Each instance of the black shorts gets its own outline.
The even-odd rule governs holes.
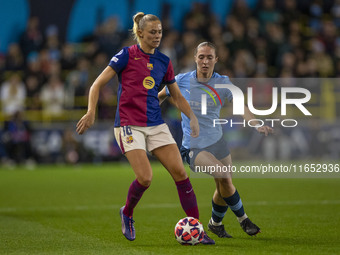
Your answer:
[[[224,139],[223,136],[219,141],[207,147],[201,149],[193,148],[191,150],[181,146],[180,151],[183,161],[186,161],[189,165],[191,169],[194,169],[194,165],[195,159],[197,156],[201,151],[205,151],[209,152],[214,155],[216,159],[220,160],[228,156],[230,153],[227,143]]]

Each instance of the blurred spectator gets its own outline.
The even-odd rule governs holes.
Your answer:
[[[41,65],[38,52],[31,52],[28,57],[27,60],[27,66],[25,72],[26,77],[30,75],[33,75],[37,77],[39,82],[39,84],[41,84],[45,83],[46,79],[46,75],[42,72],[41,67]]]
[[[282,54],[281,49],[284,45],[285,43],[285,39],[282,27],[277,24],[273,23],[267,23],[266,27],[266,31],[268,44],[267,43],[268,50],[268,54],[267,59],[268,63],[271,68],[272,72],[268,75],[273,76],[274,78],[278,71],[277,69],[278,65],[282,60]]]
[[[73,128],[68,128],[63,132],[62,143],[62,149],[61,147],[63,157],[63,161],[68,164],[75,164],[79,162],[90,161],[92,157],[88,151],[86,151],[82,144],[75,137],[75,133]]]
[[[189,32],[189,31],[193,33],[199,38],[208,38],[208,32],[206,28],[208,28],[210,23],[210,22],[214,20],[210,12],[210,10],[209,5],[203,3],[197,2],[192,2],[192,9],[185,15],[184,20],[184,30],[185,32]]]
[[[4,73],[6,68],[6,57],[0,53],[0,82],[2,82],[4,77],[3,76]]]
[[[194,32],[190,31],[191,32],[185,32],[182,34],[182,38],[181,43],[178,54],[180,56],[179,63],[179,71],[181,72],[185,72],[185,70],[189,70],[196,66],[195,65],[195,64],[192,57],[194,53],[194,51],[195,45],[200,38],[198,37],[197,36]]]
[[[268,23],[279,23],[281,20],[281,16],[276,7],[276,5],[275,0],[261,0],[263,1],[259,1],[259,6],[257,12],[257,16],[259,20],[260,24],[260,31],[265,34],[266,28]]]
[[[323,44],[325,48],[325,52],[328,54],[332,55],[335,51],[336,47],[337,34],[339,27],[337,28],[332,20],[326,20],[322,22],[322,27],[319,36],[320,40]]]
[[[175,31],[171,31],[162,39],[162,43],[160,47],[160,51],[166,55],[171,59],[175,73],[178,73],[178,61],[177,63],[178,57],[178,47],[176,46],[178,41],[178,33]]]
[[[31,17],[28,21],[26,30],[21,36],[20,41],[20,45],[24,55],[24,57],[27,57],[31,52],[40,50],[43,44],[43,38],[39,25],[39,18],[37,17]]]
[[[332,59],[329,55],[327,55],[325,51],[325,47],[323,43],[317,39],[312,39],[310,43],[311,43],[311,51],[312,51],[310,56],[316,60],[318,73],[322,77],[332,77],[334,74],[334,67]]]
[[[237,51],[237,52],[235,56],[233,64],[234,74],[236,78],[244,78],[252,76],[255,72],[255,63],[256,63],[254,58],[250,52],[244,49]]]
[[[96,39],[95,39],[101,51],[105,52],[106,55],[111,57],[115,54],[116,54],[120,47],[121,43],[125,38],[126,36],[124,32],[120,30],[119,25],[119,19],[116,17],[111,17],[105,21],[97,30],[95,35]]]
[[[288,34],[291,29],[290,28],[290,22],[294,22],[298,21],[301,17],[301,14],[298,9],[296,0],[284,0],[283,3],[283,10],[284,10],[281,15],[282,15],[282,24],[285,34]]]
[[[0,89],[1,101],[2,110],[5,115],[10,116],[19,111],[25,110],[26,90],[25,86],[19,74],[15,73],[13,73],[9,78],[8,80],[3,83]]]
[[[69,43],[67,43],[62,46],[60,64],[61,62],[61,68],[64,70],[71,70],[75,68],[77,63],[77,57],[73,45]]]
[[[51,67],[52,63],[52,59],[50,57],[48,50],[45,48],[39,52],[39,56],[40,70],[45,76],[49,76],[48,75],[50,72]]]
[[[233,4],[233,5],[232,9],[231,14],[239,19],[239,20],[244,21],[248,19],[252,15],[251,11],[248,6],[246,0],[235,0]]]
[[[11,71],[19,71],[23,69],[24,67],[24,58],[22,54],[21,50],[18,44],[17,43],[13,43],[9,46],[8,53],[6,59],[6,70]]]
[[[230,23],[230,27],[229,28],[231,33],[231,37],[229,42],[227,43],[227,47],[229,48],[231,55],[231,56],[235,56],[239,50],[252,50],[252,46],[246,37],[246,31],[245,24],[240,21],[236,19]]]
[[[42,103],[42,108],[44,116],[48,119],[51,118],[57,118],[62,117],[62,116],[64,109],[64,102],[65,94],[64,85],[58,76],[51,76],[46,84],[44,84],[40,95],[40,99]]]
[[[334,4],[331,9],[331,13],[334,19],[334,22],[336,27],[340,27],[340,0],[335,0]]]
[[[88,65],[88,75],[86,83],[91,82],[93,82],[104,69],[105,69],[109,62],[109,60],[107,56],[104,52],[98,52],[94,57],[93,61],[92,63]],[[84,70],[87,72],[87,67],[86,69],[85,67],[81,69]]]
[[[23,119],[22,112],[18,111],[12,115],[10,120],[5,122],[4,127],[2,140],[5,145],[8,158],[16,164],[24,162],[28,164],[31,164],[33,160],[33,154],[31,146],[31,128],[28,122]]]
[[[260,37],[259,24],[258,20],[253,17],[251,17],[247,19],[247,40],[251,43],[253,44],[254,40],[255,40]]]
[[[100,92],[100,99],[98,102],[98,119],[114,119],[115,117],[115,109],[116,111],[115,104],[116,98],[114,92],[114,88],[113,84],[117,84],[115,85],[116,89],[118,86],[118,82],[116,79],[112,79]]]
[[[55,61],[59,61],[60,57],[61,57],[60,48],[60,44],[58,36],[58,28],[54,25],[50,25],[46,30],[46,44],[45,46],[48,52],[49,58],[50,60]]]
[[[290,52],[285,52],[287,53],[284,53],[279,64],[280,69],[280,73],[282,70],[289,71],[292,75],[293,73],[293,72],[296,68],[295,69],[296,62],[296,58],[294,54]]]
[[[224,68],[229,68],[231,67],[231,63],[230,52],[228,48],[223,44],[217,46],[217,51],[218,57],[219,55],[218,61],[215,66],[215,71],[222,74],[230,76],[229,75],[229,74],[223,72],[222,70],[226,69]]]
[[[31,110],[39,110],[41,106],[41,104],[39,96],[41,88],[41,84],[39,84],[39,80],[37,76],[35,75],[29,75],[26,79],[25,81],[27,93],[27,100],[26,109]]]
[[[321,20],[324,10],[323,12],[322,0],[314,0],[309,6],[309,26],[311,29],[311,33],[312,31],[313,35],[317,34],[317,31],[320,30],[321,26]]]
[[[72,71],[68,74],[66,78],[67,82],[67,91],[73,95],[75,97],[85,96],[89,85],[89,78],[90,72],[89,74],[90,63],[88,59],[84,57],[82,57],[78,60],[76,69]]]

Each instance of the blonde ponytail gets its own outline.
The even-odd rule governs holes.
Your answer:
[[[145,15],[143,12],[140,12],[136,13],[133,17],[133,23],[134,21],[132,32],[133,30],[134,39],[137,40],[138,43],[140,43],[139,37],[138,35],[138,31],[140,28],[139,24],[141,20]]]

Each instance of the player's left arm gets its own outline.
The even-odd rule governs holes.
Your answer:
[[[167,85],[172,99],[175,106],[182,112],[190,119],[191,135],[194,137],[198,137],[199,133],[199,126],[197,117],[196,117],[187,101],[183,96],[178,86],[177,82],[174,82],[174,83]]]
[[[262,133],[266,136],[271,133],[273,133],[273,128],[270,127],[266,125],[261,126],[259,122],[255,123],[252,124],[255,126],[259,125],[258,126],[257,128],[256,126],[256,130],[260,133]],[[245,105],[245,112],[243,116],[243,118],[247,121],[255,119],[255,116],[250,112],[249,108]]]

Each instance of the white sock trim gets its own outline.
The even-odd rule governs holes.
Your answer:
[[[246,212],[243,216],[239,217],[237,217],[238,222],[240,223],[247,218],[249,217],[246,215]]]
[[[222,221],[220,222],[216,222],[211,218],[210,220],[211,224],[215,226],[219,226],[222,225]]]

